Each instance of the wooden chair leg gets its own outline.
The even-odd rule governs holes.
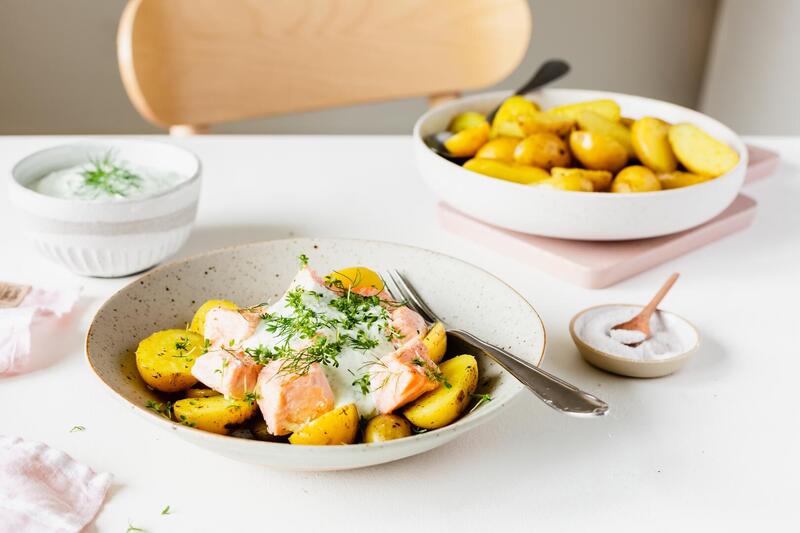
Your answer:
[[[169,128],[170,135],[174,136],[181,137],[204,134],[208,134],[210,130],[209,126],[205,125],[174,125]]]
[[[462,94],[458,91],[451,91],[447,92],[433,94],[428,96],[428,107],[433,108],[452,100],[459,98]]]

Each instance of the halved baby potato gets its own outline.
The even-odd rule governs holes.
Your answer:
[[[593,170],[574,168],[568,168],[556,167],[550,170],[552,176],[557,178],[562,177],[578,177],[590,180],[593,186],[593,191],[604,191],[608,189],[611,183],[613,176],[610,172],[602,170]],[[584,190],[582,189],[568,189],[571,190]]]
[[[532,134],[522,140],[516,147],[514,153],[514,158],[517,163],[534,166],[548,170],[555,166],[566,166],[570,164],[571,158],[567,145],[560,137],[552,133],[547,133],[544,132]]]
[[[668,139],[669,124],[655,117],[644,117],[634,122],[631,128],[631,139],[636,157],[645,165],[658,173],[672,172],[676,170],[678,162]]]
[[[201,398],[217,396],[221,395],[221,393],[215,390],[208,388],[192,387],[186,390],[186,394],[187,398]]]
[[[663,189],[671,189],[684,187],[693,185],[714,179],[710,177],[681,171],[676,171],[668,173],[664,173],[657,175]]]
[[[586,192],[594,192],[594,187],[592,181],[584,176],[578,175],[563,175],[559,176],[554,176],[531,185],[535,186],[548,187],[567,191]]]
[[[377,442],[383,442],[406,437],[412,435],[412,430],[408,421],[401,416],[393,414],[382,414],[374,417],[367,422],[364,431],[364,442],[368,443]]]
[[[612,138],[624,146],[630,158],[635,155],[631,137],[631,131],[624,125],[620,122],[614,121],[600,114],[590,110],[583,110],[578,115],[577,121],[580,129],[605,135]]]
[[[499,137],[486,142],[476,153],[474,158],[498,160],[508,162],[513,162],[515,149],[521,140],[515,137]]]
[[[648,192],[661,190],[661,183],[652,170],[646,167],[638,165],[634,165],[625,168],[617,174],[611,185],[611,193],[627,193]]]
[[[570,147],[574,156],[589,170],[606,170],[612,172],[616,172],[625,166],[629,158],[627,150],[619,142],[608,136],[588,131],[573,131],[570,136]]]
[[[486,116],[481,113],[472,111],[469,111],[460,113],[451,120],[448,130],[453,133],[458,133],[464,130],[481,125],[487,122]]]
[[[548,110],[549,113],[558,114],[571,118],[574,120],[578,120],[580,113],[587,110],[597,113],[615,122],[619,122],[621,117],[621,112],[620,107],[615,101],[608,99],[598,99],[594,100],[581,102],[554,107]]]
[[[403,414],[410,422],[418,427],[428,429],[435,429],[443,427],[454,421],[464,412],[470,401],[470,396],[475,390],[478,380],[478,367],[476,359],[471,355],[460,355],[442,363],[439,368],[444,380],[443,384],[436,389],[427,393],[411,403],[404,409]]]
[[[197,310],[194,315],[190,325],[189,330],[204,336],[206,314],[212,309],[220,307],[226,309],[238,309],[238,307],[235,303],[228,300],[220,299],[211,299],[202,304]]]
[[[520,127],[524,135],[530,135],[536,133],[551,133],[563,137],[567,135],[575,126],[576,122],[575,118],[563,115],[560,115],[549,112],[539,112],[532,115],[522,116],[517,119]]]
[[[330,279],[340,281],[343,289],[351,289],[355,292],[367,290],[378,293],[384,290],[384,283],[381,277],[375,272],[367,267],[357,266],[342,269],[332,272],[327,277]]]
[[[688,123],[682,123],[671,126],[668,133],[668,139],[677,158],[688,170],[696,174],[711,177],[717,177],[730,171],[739,163],[739,155],[733,148],[711,136],[698,127]]]
[[[431,328],[422,340],[427,349],[427,355],[433,362],[438,364],[445,355],[447,347],[447,338],[444,326],[441,322],[436,322]]]
[[[443,144],[450,154],[459,157],[468,157],[474,155],[481,146],[486,143],[489,138],[489,124],[485,122],[479,125],[465,129],[445,140]]]
[[[289,437],[289,443],[299,445],[330,445],[351,444],[355,442],[359,427],[359,415],[355,404],[348,404],[334,409],[307,423]]]
[[[507,99],[502,103],[495,116],[492,122],[490,133],[490,138],[507,137],[511,137],[522,138],[524,134],[518,123],[519,117],[532,115],[538,111],[538,106],[533,102],[519,95],[515,95]]]
[[[230,426],[237,425],[245,422],[254,414],[257,407],[256,402],[242,400],[228,399],[221,395],[197,398],[188,398],[177,401],[173,406],[173,412],[177,421],[188,426],[218,434],[227,434],[230,430]]]
[[[521,164],[489,159],[483,159],[473,158],[464,163],[463,168],[485,175],[496,178],[523,184],[529,184],[549,178],[549,174],[546,170],[536,167]]]
[[[204,340],[202,336],[194,332],[181,329],[170,329],[154,333],[139,343],[135,355],[137,368],[144,382],[154,389],[164,392],[176,392],[187,389],[195,384],[197,380],[191,373],[195,358],[201,355]]]

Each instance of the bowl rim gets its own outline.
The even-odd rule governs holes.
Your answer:
[[[13,166],[8,176],[9,188],[24,196],[40,202],[47,202],[55,206],[79,206],[89,209],[99,206],[119,205],[127,208],[143,205],[188,188],[195,184],[200,178],[202,174],[202,163],[198,155],[187,148],[164,140],[135,139],[108,137],[104,137],[100,139],[87,139],[53,145],[32,152],[17,161]],[[79,149],[89,147],[95,148],[100,147],[114,148],[114,145],[136,145],[134,144],[156,145],[181,152],[192,160],[194,168],[192,174],[185,179],[155,194],[140,198],[93,202],[79,199],[62,198],[41,193],[19,182],[19,167],[48,153],[66,149]]]
[[[217,434],[183,425],[146,410],[146,408],[127,400],[102,378],[94,366],[90,352],[90,339],[96,325],[97,316],[108,306],[113,298],[130,287],[135,285],[145,277],[165,269],[218,253],[226,253],[243,248],[259,246],[268,243],[285,243],[301,241],[318,242],[342,241],[404,247],[444,257],[471,267],[496,280],[515,294],[531,311],[542,332],[542,346],[537,361],[532,361],[537,367],[541,366],[546,354],[547,340],[547,333],[543,320],[531,303],[512,286],[490,272],[483,268],[453,256],[423,247],[388,241],[369,239],[325,237],[291,237],[287,238],[259,241],[228,246],[195,254],[184,258],[169,261],[135,278],[106,298],[94,314],[85,335],[84,348],[85,359],[97,380],[103,384],[105,390],[125,406],[154,423],[160,424],[165,429],[170,429],[213,442],[233,444],[251,448],[257,446],[263,449],[288,450],[288,453],[301,454],[310,449],[318,450],[318,455],[344,453],[344,451],[379,449],[389,447],[399,447],[404,444],[442,437],[455,432],[459,433],[467,431],[489,420],[516,399],[525,388],[523,384],[513,379],[510,383],[515,388],[504,401],[496,404],[493,400],[486,405],[486,410],[474,417],[467,417],[468,413],[452,423],[441,428],[390,441],[333,446],[307,445],[300,445],[241,438],[230,435]]]
[[[675,195],[686,194],[686,190],[692,190],[696,187],[708,187],[718,180],[731,178],[740,167],[746,169],[748,162],[747,146],[738,134],[730,127],[705,113],[670,102],[642,96],[624,93],[589,89],[563,88],[542,88],[528,94],[534,95],[540,93],[590,93],[596,97],[613,99],[616,97],[631,98],[673,107],[682,112],[698,114],[716,123],[730,133],[734,142],[732,148],[739,154],[739,160],[736,166],[726,173],[703,182],[685,187],[644,192],[611,194],[606,192],[594,191],[590,192],[572,191],[542,187],[535,187],[506,180],[498,179],[465,169],[461,166],[437,154],[426,145],[421,134],[422,125],[433,116],[444,112],[465,102],[488,99],[504,99],[513,94],[510,90],[483,92],[469,95],[448,102],[428,110],[419,117],[415,123],[412,136],[416,146],[442,162],[487,181],[491,180],[499,186],[518,191],[524,190],[533,191],[537,194],[563,194],[610,198],[608,201],[628,201],[632,198],[649,198],[655,195],[663,196],[670,194]]]
[[[698,329],[694,325],[694,324],[682,316],[670,311],[656,309],[660,313],[665,313],[677,318],[686,324],[693,332],[695,336],[695,342],[690,348],[679,354],[668,358],[657,360],[636,360],[623,357],[609,353],[594,347],[584,341],[577,333],[574,328],[575,322],[582,316],[588,312],[597,309],[607,307],[627,307],[644,308],[645,305],[625,303],[608,303],[595,305],[584,309],[575,314],[570,321],[569,326],[569,331],[573,341],[576,345],[580,345],[587,348],[596,354],[614,361],[636,365],[649,366],[657,366],[668,363],[672,363],[679,360],[688,358],[698,350],[701,344],[701,340]]]

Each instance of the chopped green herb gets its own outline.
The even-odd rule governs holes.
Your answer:
[[[97,197],[102,193],[118,197],[125,197],[141,187],[142,178],[116,162],[112,152],[108,151],[102,158],[90,158],[89,167],[82,171],[81,175],[84,179],[82,186]]]
[[[366,396],[370,393],[371,389],[370,374],[363,374],[352,382],[352,386],[357,387],[362,395]]]
[[[245,392],[243,400],[249,403],[250,405],[254,405],[260,398],[257,392],[256,391],[253,391],[249,392]]]
[[[173,419],[172,418],[172,402],[167,402],[163,404],[152,400],[148,400],[145,404],[146,408],[151,410],[163,417],[169,420]]]
[[[80,432],[85,430],[85,427],[81,425],[76,425],[71,428],[70,433],[75,432]]]
[[[489,394],[472,394],[472,396],[477,398],[477,401],[474,406],[470,409],[470,413],[474,411],[482,405],[489,402],[494,398]]]
[[[128,527],[126,530],[126,533],[139,532],[144,532],[145,530],[141,528],[137,527],[133,525],[129,522]]]
[[[301,254],[298,258],[298,263],[299,261],[300,268],[304,268],[308,266],[309,260],[308,256],[305,254]]]
[[[167,515],[171,514],[170,506],[168,505],[164,507],[161,512],[161,515]]]

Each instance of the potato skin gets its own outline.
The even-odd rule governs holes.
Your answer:
[[[460,355],[442,363],[439,368],[449,388],[443,384],[438,388],[425,394],[410,404],[404,409],[403,414],[410,422],[418,427],[428,429],[438,429],[451,423],[463,413],[470,401],[470,396],[475,390],[478,380],[478,365],[474,357],[470,355]]]
[[[593,186],[593,191],[606,191],[610,186],[613,176],[610,172],[602,170],[592,170],[576,168],[569,168],[555,167],[551,169],[551,174],[554,178],[575,176],[587,179],[591,181]]]
[[[549,178],[549,174],[546,170],[536,167],[489,159],[483,159],[473,158],[464,163],[463,168],[491,177],[522,184],[529,184]]]
[[[364,430],[364,442],[368,443],[389,441],[410,436],[412,432],[411,426],[407,420],[401,416],[393,414],[382,414],[376,416],[369,420]]]
[[[540,112],[532,115],[519,117],[517,120],[524,135],[531,135],[535,133],[551,133],[563,137],[569,134],[575,126],[576,122],[574,118],[568,116],[555,114],[550,112]]]
[[[197,388],[193,387],[186,390],[186,398],[200,398],[211,397],[220,395],[222,394],[212,389],[206,388]]]
[[[628,166],[618,173],[611,185],[611,193],[625,193],[648,192],[661,190],[661,183],[651,169],[643,166],[635,165],[633,166]]]
[[[177,421],[188,426],[218,434],[226,434],[230,431],[229,426],[243,423],[253,415],[257,407],[255,402],[243,400],[228,399],[223,396],[219,395],[210,397],[198,398],[187,398],[174,403],[173,412]]]
[[[532,115],[538,111],[538,107],[536,104],[522,96],[515,95],[505,100],[501,105],[493,120],[490,131],[490,139],[501,137],[513,137],[522,138],[524,134],[518,122],[519,118]]]
[[[624,146],[630,158],[635,155],[631,137],[631,131],[620,122],[613,121],[591,110],[584,110],[579,113],[577,121],[580,129],[586,131],[590,131],[611,137]]]
[[[623,145],[610,137],[593,132],[583,131],[573,131],[570,136],[570,147],[574,156],[589,170],[604,170],[615,172],[623,168],[628,160],[628,155]]]
[[[474,155],[481,146],[486,143],[489,137],[489,124],[484,122],[480,125],[465,129],[445,140],[443,144],[451,155],[459,157],[468,157]]]
[[[508,162],[514,162],[514,151],[520,141],[520,138],[510,137],[499,137],[489,141],[485,144],[476,152],[475,157],[482,159],[490,159]]]
[[[327,278],[340,281],[341,285],[344,289],[353,289],[355,293],[360,289],[364,289],[377,291],[378,293],[384,289],[384,284],[382,279],[376,272],[366,267],[356,266],[337,270],[328,274]]]
[[[170,329],[154,333],[139,343],[135,355],[137,368],[143,380],[152,388],[164,392],[172,393],[184,390],[194,385],[197,381],[191,372],[194,361],[201,353],[204,341],[201,335],[191,331],[179,329]]]
[[[227,309],[238,309],[238,307],[235,303],[228,300],[220,299],[211,299],[202,304],[195,313],[190,325],[189,330],[200,335],[204,335],[205,323],[205,319],[208,311],[214,308],[221,307]]]
[[[714,138],[699,128],[689,123],[682,123],[671,126],[668,133],[669,142],[678,160],[691,172],[704,176],[717,177],[732,170],[739,163],[739,154],[732,148],[726,144]]]
[[[563,175],[559,176],[553,176],[550,178],[531,185],[536,186],[548,187],[567,191],[584,192],[594,192],[594,187],[591,180],[581,175]]]
[[[672,189],[695,185],[715,178],[699,175],[687,172],[677,171],[668,173],[664,173],[657,175],[663,189]]]
[[[577,120],[581,112],[588,110],[603,116],[606,118],[615,122],[619,122],[621,117],[621,111],[619,106],[615,101],[608,99],[599,99],[558,106],[548,110],[550,113],[563,115],[571,118]]]
[[[522,140],[516,147],[514,153],[514,159],[521,164],[534,166],[548,170],[556,166],[562,167],[570,165],[571,159],[569,150],[565,142],[559,137],[552,133],[535,133]]]
[[[477,126],[479,126],[487,122],[485,116],[481,113],[470,111],[460,113],[451,120],[448,130],[453,133],[458,133],[461,131]]]
[[[636,157],[646,166],[658,173],[672,172],[676,170],[678,162],[668,139],[669,124],[657,118],[651,117],[643,117],[632,124],[631,129],[631,139]]]
[[[289,443],[297,445],[330,445],[351,444],[355,442],[359,427],[359,415],[355,404],[348,404],[334,409],[307,423],[289,437]]]
[[[431,328],[421,342],[427,347],[427,355],[433,362],[438,364],[445,355],[447,347],[447,338],[444,326],[441,322],[436,322]]]

